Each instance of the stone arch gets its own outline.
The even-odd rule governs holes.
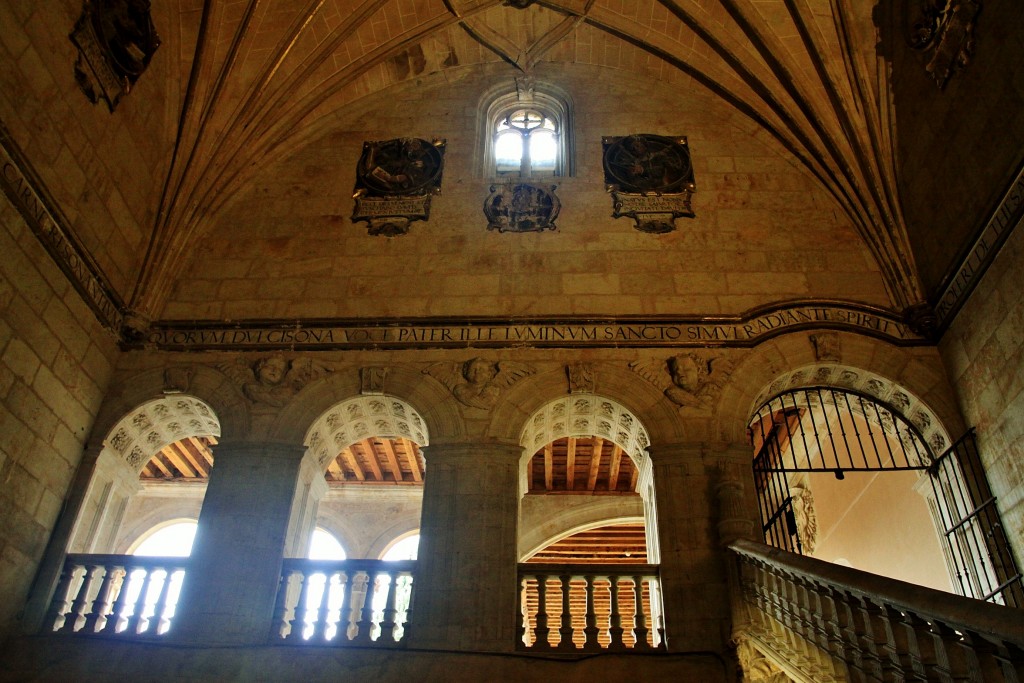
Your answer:
[[[778,337],[758,345],[736,366],[729,381],[725,385],[715,408],[719,438],[725,443],[742,444],[747,443],[746,428],[751,414],[762,391],[781,377],[804,368],[826,365],[841,365],[903,387],[910,395],[915,396],[925,405],[950,434],[960,434],[964,429],[963,421],[936,348],[900,347],[866,336],[840,332],[796,332]],[[836,342],[830,358],[819,360],[813,337],[820,334],[831,335]]]
[[[882,405],[897,412],[918,430],[923,441],[931,450],[932,457],[941,454],[952,442],[949,432],[923,399],[897,382],[870,371],[836,363],[815,363],[783,373],[761,389],[751,404],[749,415],[754,415],[768,400],[788,390],[819,386],[825,386],[861,394],[876,400]],[[871,419],[870,415],[865,415],[865,419]],[[887,425],[881,424],[887,430]]]
[[[550,401],[535,411],[522,430],[519,441],[524,449],[524,457],[530,457],[540,446],[563,437],[595,435],[616,443],[631,459],[638,469],[642,469],[648,457],[647,449],[650,444],[650,436],[640,419],[629,409],[612,399],[597,395],[580,393]]]
[[[221,436],[220,422],[214,409],[201,399],[185,394],[171,394],[141,404],[118,421],[103,440],[104,450],[110,449],[138,474],[148,461],[166,445],[190,436]]]
[[[326,469],[329,462],[341,450],[363,439],[371,437],[396,438],[406,438],[422,448],[429,445],[429,431],[425,421],[416,409],[402,399],[384,394],[374,395],[362,395],[342,401],[323,413],[309,429],[302,443],[311,452],[322,469]]]
[[[644,523],[643,515],[629,515],[615,514],[607,504],[570,511],[551,520],[550,524],[538,528],[536,533],[529,534],[521,538],[518,552],[519,562],[524,561],[549,545],[578,532],[609,525],[633,523]]]

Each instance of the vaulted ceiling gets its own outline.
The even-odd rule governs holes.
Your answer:
[[[542,65],[583,64],[639,74],[678,89],[702,89],[725,102],[786,150],[827,191],[855,226],[879,266],[893,304],[900,309],[923,300],[899,208],[887,66],[876,54],[877,35],[870,3],[857,0],[545,0],[533,3],[490,0],[177,0],[155,10],[166,50],[181,72],[171,82],[181,90],[172,159],[162,192],[151,244],[130,307],[144,314],[157,315],[205,224],[251,180],[260,167],[286,153],[328,116],[388,87],[451,69],[505,63],[512,74],[529,76]]]

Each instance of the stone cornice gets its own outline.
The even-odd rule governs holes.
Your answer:
[[[365,350],[457,348],[648,348],[752,347],[778,335],[801,330],[834,329],[870,336],[901,346],[927,345],[930,341],[912,330],[895,312],[852,302],[829,300],[798,300],[763,306],[741,315],[641,316],[596,317],[580,316],[521,318],[474,317],[448,318],[283,320],[207,321],[163,321],[152,324],[147,331],[123,344],[125,349],[153,349],[170,351]]]
[[[75,237],[69,222],[25,156],[14,142],[6,127],[0,121],[0,186],[43,246],[102,324],[110,331],[120,335],[124,319],[124,304],[98,265]]]

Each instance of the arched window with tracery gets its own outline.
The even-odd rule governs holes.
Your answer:
[[[521,88],[515,92],[489,96],[484,118],[486,128],[484,138],[485,175],[498,178],[517,177],[522,179],[572,175],[572,126],[571,107],[565,95],[547,87],[538,86],[528,90]]]

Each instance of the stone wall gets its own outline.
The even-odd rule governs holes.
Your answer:
[[[968,425],[977,428],[979,449],[993,493],[997,496],[1009,536],[1015,540],[1018,564],[1024,564],[1024,468],[1024,349],[1021,342],[1024,332],[1024,278],[1020,275],[1024,262],[1024,232],[1018,227],[1010,236],[998,256],[941,341],[940,348]]]
[[[91,104],[75,82],[76,49],[69,36],[83,8],[80,0],[62,0],[53,2],[6,2],[0,5],[0,75],[0,124],[29,159],[74,229],[75,234],[120,294],[127,295],[138,272],[155,216],[171,148],[173,127],[166,119],[175,115],[163,96],[177,84],[170,76],[179,63],[170,52],[158,50],[148,69],[112,114],[104,103]],[[165,35],[173,29],[159,2],[154,5],[154,20]]]
[[[118,353],[113,337],[105,332],[4,195],[0,195],[0,344],[0,520],[0,625],[0,641],[12,630],[82,454],[84,444],[107,386]]]

